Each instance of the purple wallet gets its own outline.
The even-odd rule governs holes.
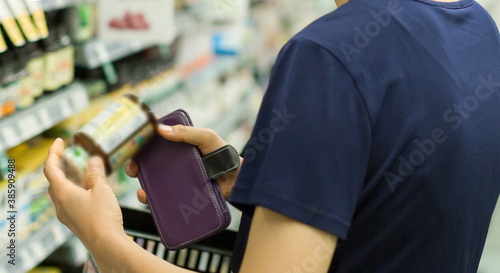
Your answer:
[[[171,142],[156,134],[134,158],[138,165],[138,177],[142,187],[146,192],[152,216],[157,230],[164,245],[170,250],[176,250],[187,246],[222,231],[230,224],[231,216],[226,202],[217,184],[209,179],[202,161],[202,156],[197,147],[183,142]],[[179,125],[192,126],[192,123],[186,111],[178,110],[158,120],[159,123],[167,125]]]

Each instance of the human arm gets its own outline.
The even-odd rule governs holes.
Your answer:
[[[322,273],[328,271],[337,243],[337,237],[329,233],[298,221],[261,206],[257,206],[255,210],[253,218],[247,245],[240,273],[260,272],[264,273],[285,272],[309,272]]]
[[[89,161],[88,170],[86,174],[86,184],[89,189],[84,189],[75,185],[65,177],[59,163],[64,147],[63,141],[58,138],[50,148],[44,172],[50,183],[49,188],[49,193],[56,208],[57,216],[61,222],[69,227],[88,249],[102,273],[115,272],[131,273],[140,272],[156,272],[175,273],[192,272],[169,263],[144,250],[128,237],[124,232],[121,212],[116,198],[112,190],[106,183],[104,168],[101,159],[94,157]],[[336,237],[327,237],[326,233],[266,209],[258,207],[256,211],[247,249],[248,253],[241,272],[275,272],[279,268],[293,268],[296,261],[305,261],[316,256],[318,251],[324,252],[319,256],[317,272],[326,272],[333,253]],[[325,245],[329,246],[320,250],[315,250],[319,247]],[[299,248],[290,247],[299,244]]]
[[[240,273],[248,273],[255,272],[264,273],[287,272],[303,272],[326,273],[330,265],[337,241],[337,237],[323,231],[304,224],[270,210],[263,207],[257,207],[255,212],[244,260]],[[127,237],[112,237],[105,238],[105,243],[95,251],[91,252],[101,272],[112,272],[112,269],[125,273],[142,272],[155,272],[176,273],[193,272],[188,270],[180,268],[165,261],[144,250]]]

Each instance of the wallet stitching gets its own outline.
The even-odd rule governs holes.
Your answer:
[[[219,229],[222,225],[222,220],[220,215],[218,206],[214,205],[216,210],[219,221],[219,225],[214,229],[199,236],[190,240],[179,244],[174,246],[167,244],[162,232],[161,229],[158,229],[159,234],[162,239],[167,246],[171,248],[176,248],[190,243],[191,242],[203,237]],[[185,119],[183,115],[173,114],[174,115],[169,115],[159,120],[161,122],[170,119],[175,116],[179,117],[185,122],[183,123],[190,124]],[[209,183],[208,178],[205,172],[202,172],[207,187],[211,197],[212,201],[215,202],[213,194],[210,190]],[[158,221],[155,214],[155,210],[151,205],[151,213],[153,217],[154,222],[159,226]],[[202,167],[198,153],[195,152],[195,155],[199,164],[201,170],[203,170]],[[141,175],[139,171],[138,176],[142,186],[146,188],[144,183],[141,181],[143,180]],[[195,151],[196,147],[192,147]]]

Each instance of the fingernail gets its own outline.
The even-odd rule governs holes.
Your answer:
[[[159,126],[159,130],[163,132],[164,133],[169,133],[173,132],[173,131],[172,127],[166,125],[160,124]]]
[[[53,142],[56,143],[59,145],[60,143],[64,143],[64,142],[61,138],[57,137],[59,138],[55,138],[57,139]]]
[[[98,157],[97,156],[93,156],[89,161],[89,170],[98,171],[102,169],[103,168],[102,164],[102,160]]]

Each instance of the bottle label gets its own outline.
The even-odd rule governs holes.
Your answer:
[[[43,84],[44,86],[44,90],[50,91],[54,91],[58,89],[60,86],[59,82],[57,81],[58,69],[59,62],[58,61],[58,51],[53,51],[55,52],[49,52],[45,54],[45,67],[44,80]]]
[[[14,18],[13,17],[9,17],[7,18],[2,18],[1,23],[4,27],[7,34],[13,44],[18,47],[24,45],[25,43],[24,37],[23,37],[21,32],[18,27]],[[0,9],[2,8],[0,3]]]
[[[60,65],[61,65],[59,74],[60,80],[61,85],[65,85],[70,83],[73,81],[74,77],[74,56],[75,50],[73,44],[61,49],[60,58]]]
[[[33,20],[37,28],[39,36],[43,39],[48,37],[49,34],[46,21],[45,14],[39,0],[26,0],[24,1],[28,9],[29,13],[31,13],[33,17]]]
[[[22,109],[26,108],[34,103],[34,97],[31,92],[32,92],[33,82],[33,77],[34,76],[30,75],[20,80],[20,92],[19,90],[20,95],[18,103],[18,108]]]
[[[26,37],[30,42],[34,42],[39,40],[39,36],[38,35],[37,30],[33,24],[32,25],[31,17],[27,14],[22,14],[17,17],[17,21],[18,21],[21,28]]]
[[[152,136],[153,136],[154,128],[152,124],[147,124],[144,128],[131,138],[123,145],[109,157],[109,164],[112,171],[116,170],[120,166],[125,163],[125,161],[135,155],[139,149],[143,147]]]
[[[100,146],[104,153],[108,155],[116,149],[147,124],[148,120],[148,115],[141,109],[139,105],[129,99],[121,96],[118,101],[112,104],[81,129],[80,132],[85,134],[91,138],[98,146]]]
[[[22,1],[14,0],[6,0],[14,16],[16,17],[20,27],[28,40],[32,42],[36,41],[39,39],[37,31],[32,22],[31,18],[24,5]]]
[[[0,35],[0,53],[2,53],[6,51],[7,50],[7,46],[5,41],[2,35]]]
[[[2,116],[5,116],[11,114],[15,112],[16,100],[18,96],[19,85],[19,81],[15,81],[6,86],[4,90],[3,91],[4,95],[2,99]]]
[[[43,93],[44,70],[44,61],[43,57],[39,57],[30,60],[27,65],[27,68],[30,74],[32,75],[33,79],[32,95],[36,97],[41,96]]]
[[[42,9],[41,9],[34,11],[32,14],[36,27],[37,27],[39,36],[43,39],[48,37],[49,33],[44,12]]]

